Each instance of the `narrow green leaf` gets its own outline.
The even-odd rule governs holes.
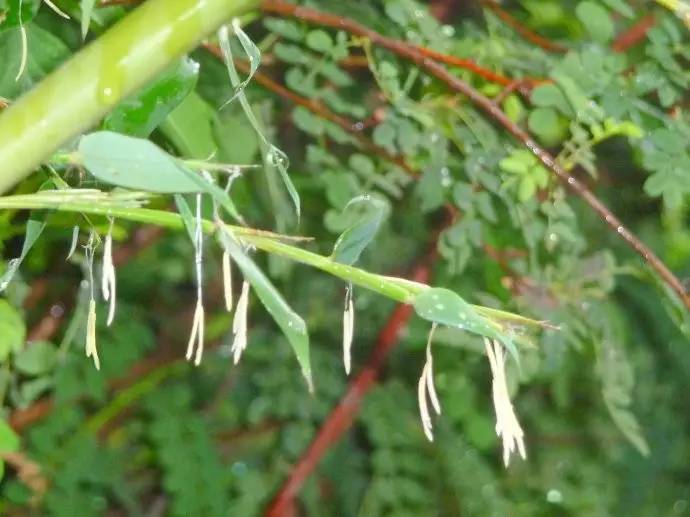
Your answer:
[[[294,312],[263,272],[244,251],[227,229],[223,229],[219,234],[221,243],[241,270],[245,278],[250,284],[264,306],[285,335],[293,349],[307,382],[311,392],[313,387],[309,348],[309,338],[305,322],[298,314]]]
[[[199,64],[186,57],[165,71],[151,84],[135,95],[121,102],[106,118],[103,125],[104,129],[139,137],[148,137],[166,118],[193,90],[197,82],[199,71]]]
[[[385,202],[367,195],[363,195],[355,198],[348,202],[344,210],[346,210],[356,204],[365,203],[367,208],[363,215],[351,226],[340,235],[335,244],[331,258],[335,261],[350,265],[356,262],[359,258],[362,252],[369,244],[373,239],[376,234],[387,211],[387,206]]]
[[[82,14],[81,19],[81,28],[82,38],[86,37],[90,25],[94,7],[96,3],[96,0],[81,0],[80,5]]]
[[[247,78],[244,82],[245,85],[249,83],[256,71],[257,71],[261,61],[261,51],[242,29],[238,19],[234,19],[232,24],[236,35],[242,47],[250,62],[250,72]]]
[[[29,219],[25,228],[25,238],[20,256],[18,258],[12,259],[9,262],[6,270],[0,278],[0,292],[4,291],[16,273],[19,267],[32,247],[40,236],[45,226],[45,222],[33,219]]]
[[[178,212],[183,220],[185,228],[192,242],[195,242],[195,231],[196,225],[195,218],[184,196],[180,194],[175,194],[174,197],[175,202]]]
[[[512,337],[500,331],[498,327],[482,316],[469,304],[456,293],[445,288],[430,288],[423,291],[414,298],[413,305],[418,315],[424,319],[436,323],[465,330],[492,339],[500,340],[519,365],[519,358],[517,350],[513,342]]]
[[[268,141],[262,130],[260,125],[254,114],[241,86],[241,82],[234,64],[230,43],[228,35],[227,27],[222,27],[218,33],[219,41],[225,64],[233,87],[237,89],[236,95],[239,100],[247,118],[261,140],[266,146],[269,149],[265,156],[265,161],[268,165],[277,169],[294,205],[296,214],[299,220],[301,211],[299,195],[287,171],[289,165],[289,161],[286,154]],[[235,95],[230,99],[234,99]]]

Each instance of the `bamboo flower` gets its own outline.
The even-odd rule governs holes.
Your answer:
[[[107,325],[110,326],[114,318],[116,307],[116,276],[115,269],[112,258],[112,219],[110,229],[105,240],[103,255],[103,264],[101,289],[104,300],[110,302],[107,321]]]
[[[196,341],[196,351],[194,363],[197,367],[200,363],[202,359],[204,344],[205,313],[201,298],[198,298],[195,310],[191,334],[187,346],[186,359],[190,361],[194,351]]]
[[[427,395],[437,416],[441,414],[441,410],[440,403],[435,388],[433,380],[433,360],[431,352],[431,345],[436,324],[433,324],[428,337],[426,352],[426,361],[421,374],[418,385],[418,400],[423,430],[428,440],[433,442],[432,423],[427,401]]]
[[[353,340],[354,324],[354,310],[352,290],[352,286],[349,285],[346,292],[344,313],[343,314],[343,361],[346,374],[349,374],[351,370],[351,349]]]
[[[95,300],[92,298],[89,303],[89,308],[87,320],[86,345],[86,357],[92,357],[97,370],[100,370],[100,364],[96,344],[96,307]]]
[[[227,250],[223,252],[222,261],[223,284],[224,292],[224,298],[227,312],[231,312],[233,307],[232,278],[232,270],[231,266],[230,255]]]
[[[196,214],[194,238],[193,242],[195,251],[195,261],[197,292],[197,302],[194,314],[192,329],[187,347],[186,358],[189,362],[194,352],[196,342],[196,351],[194,363],[197,367],[201,362],[204,345],[205,315],[203,304],[203,241],[201,211],[201,194],[197,194],[196,199]]]
[[[238,364],[242,354],[247,346],[247,317],[248,307],[249,283],[245,280],[242,285],[241,294],[237,304],[235,314],[233,320],[233,333],[234,337],[231,349],[234,364]]]
[[[516,417],[508,392],[505,373],[505,361],[506,353],[501,344],[496,339],[492,342],[485,338],[485,347],[492,373],[492,393],[496,416],[496,429],[497,436],[501,437],[503,442],[503,457],[504,465],[508,467],[511,454],[517,450],[522,458],[526,460],[526,452],[524,442],[524,433]]]

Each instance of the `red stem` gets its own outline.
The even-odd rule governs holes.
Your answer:
[[[638,43],[646,37],[647,33],[655,24],[656,20],[653,14],[648,14],[642,18],[627,30],[617,36],[611,46],[612,50],[619,53],[625,52],[630,48]]]
[[[382,39],[388,39],[376,32],[366,28],[346,18],[328,14],[280,1],[264,0],[260,8],[265,12],[299,18],[309,21],[309,14],[316,14],[319,20],[318,24],[343,29],[353,34],[366,37],[375,43],[380,44]],[[506,86],[512,83],[514,79],[502,75],[498,73],[480,66],[472,60],[446,54],[425,47],[409,44],[405,45],[422,55],[451,66],[468,70],[490,82],[497,83]],[[542,83],[544,79],[532,78],[524,78],[520,92],[527,96],[531,86]]]
[[[516,19],[512,15],[506,11],[493,0],[481,0],[481,3],[494,12],[503,22],[514,30],[526,40],[534,44],[547,51],[559,53],[565,53],[569,49],[559,44],[555,43],[531,30]]]

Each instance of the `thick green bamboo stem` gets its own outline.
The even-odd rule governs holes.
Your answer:
[[[239,15],[258,4],[259,0],[148,0],[49,76],[0,115],[0,194],[6,191],[26,176],[61,145],[91,127],[118,102],[144,85],[174,60],[197,45],[199,41],[233,16]]]

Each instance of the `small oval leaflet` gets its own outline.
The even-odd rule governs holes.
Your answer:
[[[108,131],[100,131],[82,137],[78,149],[85,167],[94,176],[105,183],[130,189],[161,193],[196,193],[204,190],[194,178],[196,174],[182,165],[179,161],[148,140],[128,136]]]

